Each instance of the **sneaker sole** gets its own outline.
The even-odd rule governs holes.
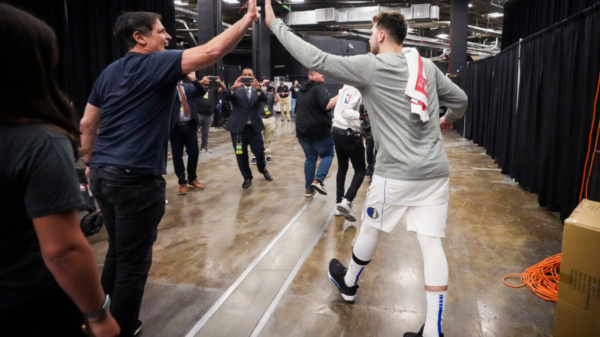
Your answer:
[[[140,326],[139,328],[135,330],[133,335],[136,336],[141,332],[142,327]]]
[[[338,289],[343,299],[348,302],[354,302],[355,300],[356,295],[352,296],[343,294],[338,284],[331,275],[328,270],[328,275],[330,280]]]
[[[201,190],[199,191],[204,190],[204,187],[200,188],[197,188],[192,185],[188,185],[189,187],[195,190]]]
[[[184,193],[178,192],[178,195],[187,195],[187,192]]]
[[[314,189],[316,191],[320,194],[325,195],[327,195],[327,191],[316,185],[311,185]]]
[[[305,197],[311,197],[317,193],[312,193],[310,194],[305,194]]]
[[[338,205],[336,209],[337,209],[338,212],[342,213],[342,214],[345,218],[347,220],[351,222],[356,222],[357,219],[356,219],[355,215],[350,214],[350,211],[342,205]]]

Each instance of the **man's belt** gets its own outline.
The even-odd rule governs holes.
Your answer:
[[[263,116],[265,117],[261,116],[262,119],[268,119],[274,117],[272,116]]]
[[[333,126],[332,129],[332,133],[348,136],[360,137],[361,135],[360,131],[355,130],[350,128],[346,129],[344,129],[337,127]]]
[[[187,126],[191,124],[191,121],[181,121],[183,122],[178,122],[177,125],[180,126]]]

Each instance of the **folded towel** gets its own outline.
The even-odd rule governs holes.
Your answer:
[[[409,78],[405,92],[405,94],[411,97],[411,112],[419,115],[422,122],[426,122],[430,119],[427,110],[428,97],[427,90],[427,80],[424,69],[422,60],[418,52],[415,48],[404,48],[403,51],[408,63]]]

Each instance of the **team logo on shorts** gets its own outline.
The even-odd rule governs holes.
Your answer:
[[[374,219],[378,219],[379,217],[378,211],[376,209],[372,207],[368,207],[367,210],[367,214],[370,218]]]

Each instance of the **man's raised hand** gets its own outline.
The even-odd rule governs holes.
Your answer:
[[[265,22],[268,27],[270,27],[270,25],[276,18],[272,7],[271,0],[265,0]]]

